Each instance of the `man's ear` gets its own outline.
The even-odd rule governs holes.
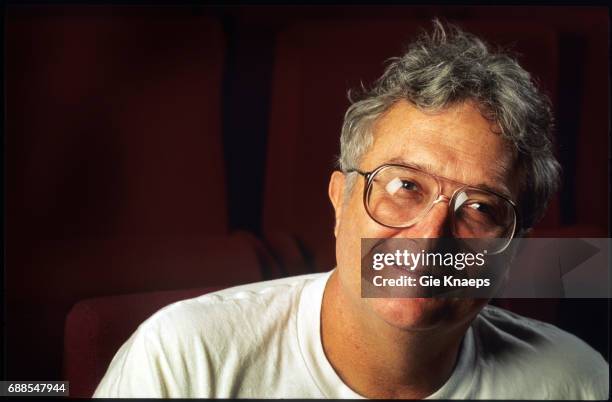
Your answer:
[[[331,174],[328,190],[328,194],[335,211],[335,217],[334,234],[337,238],[339,224],[342,212],[344,198],[345,178],[346,178],[345,174],[339,171],[335,171]]]

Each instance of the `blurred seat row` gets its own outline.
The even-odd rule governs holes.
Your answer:
[[[260,97],[236,100],[243,94],[231,80],[239,79],[241,69],[262,68],[236,63],[235,47],[222,20],[203,15],[176,13],[132,13],[94,12],[49,16],[15,11],[7,21],[6,112],[7,265],[6,280],[9,378],[45,379],[58,375],[62,364],[73,396],[89,396],[117,348],[144,318],[166,303],[226,286],[289,275],[328,270],[334,266],[333,212],[327,197],[327,184],[339,151],[339,134],[344,112],[348,106],[347,90],[372,81],[383,72],[385,59],[401,54],[407,41],[431,23],[428,19],[344,20],[300,21],[274,33],[269,68],[269,90]],[[559,83],[569,74],[560,57],[565,39],[558,29],[541,24],[470,20],[460,23],[467,30],[514,50],[551,98],[557,110],[563,109]],[[572,177],[589,179],[572,181],[574,223],[582,223],[581,236],[606,236],[607,226],[600,218],[606,207],[606,159],[584,158],[584,147],[559,151],[572,162]],[[252,127],[263,152],[250,159],[232,157],[249,153],[237,135],[227,128],[248,127],[244,110],[232,107],[267,102],[266,127]],[[588,119],[592,111],[582,104],[583,126],[564,136],[578,136],[579,144],[606,141],[607,117]],[[566,226],[559,195],[539,228],[546,234]],[[254,227],[235,221],[245,203],[260,206]],[[584,207],[581,196],[588,190],[602,201]],[[606,88],[591,91],[593,99],[607,102]],[[597,75],[602,67],[588,60],[585,69]],[[590,80],[589,75],[580,71],[580,80]]]

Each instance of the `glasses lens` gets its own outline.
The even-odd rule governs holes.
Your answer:
[[[385,225],[399,227],[409,226],[421,216],[431,204],[437,192],[437,183],[434,178],[415,170],[402,167],[388,166],[377,172],[373,177],[367,196],[367,208],[373,219]]]
[[[514,233],[516,221],[515,211],[512,205],[508,200],[493,193],[472,189],[465,189],[455,195],[452,204],[454,219],[454,235],[458,238],[470,238],[483,239],[483,243],[480,247],[493,252],[505,248]]]

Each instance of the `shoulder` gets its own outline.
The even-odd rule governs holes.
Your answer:
[[[250,340],[283,325],[287,325],[294,315],[302,289],[308,282],[317,278],[323,274],[310,274],[237,286],[197,297],[176,302],[161,309],[140,325],[139,331],[143,336],[154,337],[163,334],[162,342],[167,343],[186,342],[193,344],[194,337],[205,343],[212,343],[217,345],[221,342],[227,342],[228,336],[234,334],[240,334],[240,337],[233,337],[232,345],[242,342],[253,344]]]
[[[497,307],[486,306],[472,324],[476,340],[479,357],[489,365],[504,369],[510,377],[521,378],[528,383],[532,380],[536,382],[540,389],[546,390],[547,395],[562,399],[569,397],[580,399],[590,399],[594,396],[607,398],[609,385],[608,380],[609,366],[601,354],[577,337],[553,325],[525,317]]]
[[[310,274],[259,282],[237,286],[206,294],[197,297],[176,302],[161,309],[142,324],[149,327],[164,326],[169,323],[201,328],[201,326],[208,327],[212,322],[216,326],[226,322],[234,321],[239,317],[238,321],[242,322],[246,319],[255,319],[260,322],[261,314],[266,315],[273,312],[278,313],[291,308],[292,304],[299,299],[302,288],[309,282],[325,274]]]
[[[303,286],[325,274],[311,274],[238,286],[173,303],[163,308],[142,323],[116,354],[94,396],[151,397],[210,397],[218,395],[231,395],[233,383],[225,378],[233,378],[232,373],[238,372],[244,362],[260,359],[266,354],[265,346],[290,342],[292,326]]]
[[[516,351],[523,351],[538,355],[549,352],[563,352],[563,358],[572,359],[574,363],[579,362],[585,363],[582,369],[590,367],[595,369],[603,367],[605,361],[601,355],[579,338],[551,324],[522,316],[504,309],[492,306],[487,306],[481,312],[475,321],[474,329],[481,335],[479,341],[484,346],[486,351],[491,353],[500,348],[508,345]]]

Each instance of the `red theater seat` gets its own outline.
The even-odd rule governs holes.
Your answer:
[[[327,195],[328,182],[339,150],[339,137],[344,113],[348,106],[347,89],[359,87],[360,82],[370,83],[382,74],[387,59],[402,54],[405,45],[422,29],[431,29],[430,20],[360,20],[356,19],[298,23],[281,33],[277,42],[272,95],[264,202],[263,223],[264,233],[274,252],[285,265],[285,270],[291,273],[310,270],[321,271],[330,269],[335,265],[333,227],[333,211]],[[540,81],[544,89],[556,99],[558,36],[548,27],[531,24],[513,24],[491,21],[486,23],[465,20],[460,25],[465,29],[519,53],[519,59]],[[545,220],[549,226],[557,225],[559,217],[558,206],[555,200]]]
[[[558,238],[562,237],[567,238],[592,238],[609,237],[606,228],[606,222],[601,225],[563,225],[553,229],[536,227],[529,235],[530,237],[539,238],[544,238],[548,237],[553,238]]]
[[[6,10],[6,238],[6,274],[7,362],[9,379],[60,379],[62,323],[69,308],[78,300],[102,295],[256,281],[262,276],[254,252],[244,239],[220,238],[229,234],[221,128],[221,93],[226,41],[220,22],[187,8],[87,6],[15,6]],[[42,332],[47,340],[39,342]]]
[[[45,371],[59,380],[61,363],[61,347],[63,336],[63,321],[70,308],[79,300],[95,297],[138,292],[172,290],[208,286],[228,286],[263,280],[262,272],[266,259],[254,243],[255,239],[239,235],[234,236],[165,238],[137,238],[128,240],[80,240],[56,242],[33,250],[29,256],[22,256],[23,263],[21,272],[12,276],[27,285],[27,291],[13,296],[7,303],[7,330],[12,352],[20,351],[19,357],[25,373]],[[40,342],[40,333],[45,333],[45,342]],[[27,273],[37,271],[36,277],[29,277]]]
[[[189,10],[118,7],[41,7],[37,8],[12,8],[7,19],[7,133],[7,209],[11,234],[34,240],[84,236],[221,234],[227,232],[225,172],[221,135],[221,87],[225,53],[225,41],[220,22],[203,16],[194,16]]]
[[[519,314],[535,318],[547,322],[554,323],[558,323],[559,308],[561,300],[553,298],[543,298],[539,299],[495,299],[494,304],[511,310]],[[608,237],[605,231],[602,227],[593,225],[572,225],[570,226],[561,226],[555,229],[539,228],[535,228],[527,237],[534,238],[593,238]],[[565,303],[576,303],[576,301],[570,299]],[[532,262],[530,265],[537,267],[537,262]]]
[[[83,300],[75,305],[66,318],[64,344],[64,379],[70,382],[70,397],[87,398],[91,397],[116,352],[143,321],[159,309],[173,302],[194,297],[221,289],[221,287],[206,287],[195,289],[146,293]]]

